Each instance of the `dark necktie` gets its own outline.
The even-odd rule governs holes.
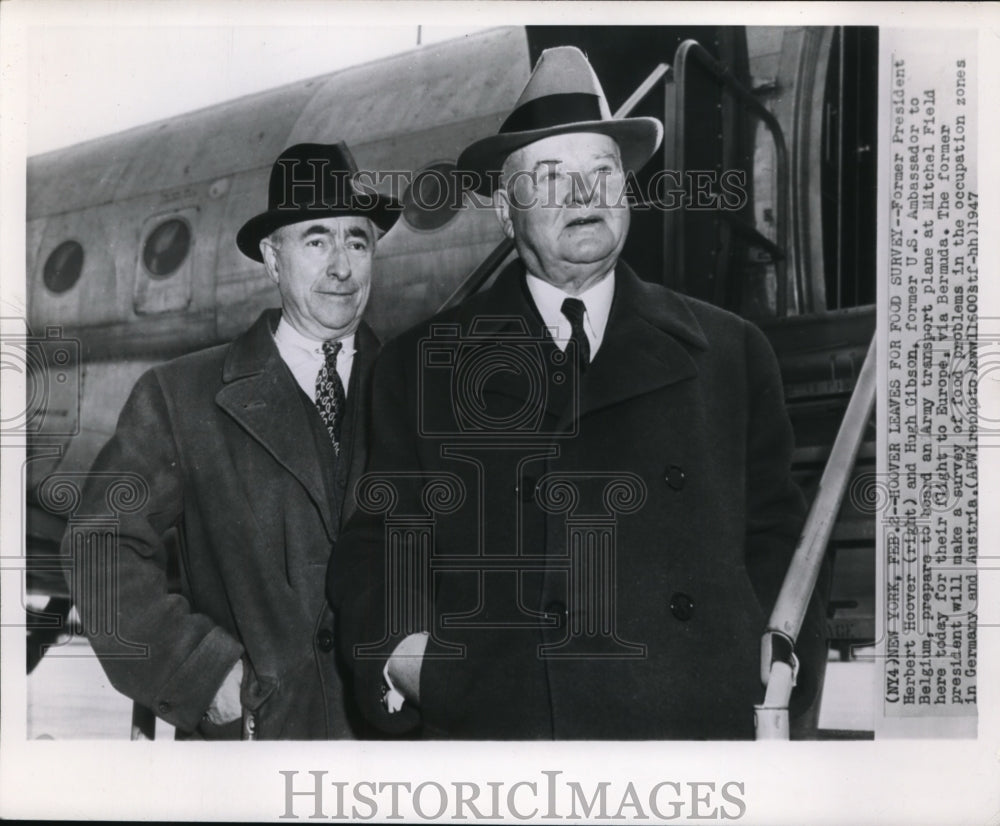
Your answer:
[[[576,350],[579,355],[580,370],[585,371],[590,361],[590,343],[583,326],[583,321],[586,309],[584,303],[578,298],[566,298],[561,307],[561,312],[569,320],[571,327],[571,341],[575,343]]]
[[[346,395],[342,381],[336,368],[337,356],[342,346],[342,341],[327,341],[323,343],[325,363],[317,375],[316,388],[316,404],[321,417],[327,428],[334,446],[335,453],[339,456],[341,426],[346,402]]]

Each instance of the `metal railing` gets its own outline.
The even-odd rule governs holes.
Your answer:
[[[684,135],[683,123],[685,86],[684,79],[689,61],[693,61],[706,71],[766,126],[772,136],[775,148],[776,173],[775,242],[771,242],[750,226],[739,222],[738,230],[771,255],[776,274],[776,310],[779,318],[788,314],[787,247],[789,212],[789,166],[788,153],[782,129],[777,119],[757,97],[737,79],[727,66],[718,62],[695,40],[686,40],[679,45],[675,57],[676,82],[678,91],[677,104],[677,135]],[[683,143],[679,139],[675,161],[680,170],[684,170]],[[797,309],[800,313],[802,288],[797,291]],[[730,218],[730,224],[737,224],[736,218]]]
[[[756,739],[789,739],[788,707],[797,671],[794,649],[817,579],[874,403],[876,382],[876,347],[874,338],[870,345],[821,478],[818,490],[805,523],[802,534],[761,641],[761,680],[767,686],[763,704],[755,706]]]

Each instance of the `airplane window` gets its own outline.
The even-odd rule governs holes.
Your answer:
[[[77,241],[65,241],[56,247],[46,260],[43,270],[43,282],[48,289],[56,294],[65,292],[74,286],[81,274],[84,258],[84,252],[82,247]]]
[[[419,230],[435,230],[444,226],[455,216],[462,205],[461,193],[457,191],[454,173],[455,164],[447,162],[439,162],[432,164],[417,172],[402,198],[404,220],[413,228]]]
[[[148,236],[143,249],[143,263],[150,274],[154,277],[164,278],[170,275],[178,269],[186,257],[190,248],[191,236],[190,229],[185,221],[174,218],[160,223]]]

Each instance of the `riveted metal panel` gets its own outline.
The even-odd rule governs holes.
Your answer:
[[[376,332],[385,337],[395,335],[437,311],[462,280],[492,251],[502,238],[500,227],[492,209],[472,207],[467,196],[464,207],[458,211],[452,220],[439,229],[430,231],[413,230],[401,217],[389,233],[378,243],[372,289],[366,318]]]
[[[199,182],[272,161],[285,146],[291,124],[315,90],[316,81],[305,81],[88,142],[32,158],[28,161],[27,209],[29,218],[69,211]]]
[[[496,243],[491,242],[484,244],[475,244],[409,253],[405,256],[393,257],[378,262],[369,307],[366,318],[377,334],[385,340],[398,334],[436,311],[453,291],[461,279],[449,278],[450,274],[457,272],[469,273],[492,251]]]
[[[215,282],[215,303],[218,308],[217,325],[219,340],[226,340],[245,330],[265,308],[280,306],[280,299],[276,285],[267,277],[263,264],[251,260],[241,253],[235,243],[236,232],[250,218],[266,209],[269,167],[243,172],[233,176],[227,197],[216,249]]]
[[[353,149],[360,168],[379,169],[414,169],[436,157],[455,157],[468,142],[496,130],[516,100],[530,73],[527,40],[523,29],[506,29],[426,47],[391,59],[345,70],[327,78],[302,112],[290,136],[292,142],[312,140],[345,140]],[[384,143],[397,136],[403,138],[395,143]],[[467,121],[475,126],[471,134]]]
[[[457,42],[444,43],[263,92],[28,159],[27,214],[29,218],[61,213],[256,168],[268,168],[283,148],[295,142],[345,139],[359,145],[493,112],[496,126],[528,76],[527,50],[523,28],[493,30]],[[400,162],[418,163],[418,152]]]
[[[30,327],[39,329],[51,324],[66,326],[106,323],[122,317],[125,309],[119,300],[116,268],[112,237],[120,243],[120,228],[112,217],[119,211],[111,206],[51,217],[45,221],[36,255],[29,250],[28,271],[28,314]],[[43,284],[43,269],[47,259],[59,245],[67,241],[77,241],[83,249],[83,265],[78,281],[65,292],[54,293]]]

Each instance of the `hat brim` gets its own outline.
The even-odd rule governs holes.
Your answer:
[[[636,172],[644,166],[658,149],[663,139],[663,127],[659,120],[651,117],[637,117],[631,118],[578,122],[520,132],[502,133],[479,140],[465,149],[458,158],[457,165],[458,169],[478,174],[478,185],[475,191],[485,195],[491,195],[504,162],[511,153],[533,142],[552,136],[581,132],[604,134],[616,140],[621,152],[623,169],[627,172]]]
[[[237,233],[236,244],[243,254],[257,262],[264,262],[260,249],[260,241],[282,226],[323,218],[355,216],[369,218],[383,232],[388,232],[395,223],[401,213],[401,205],[394,199],[373,193],[364,195],[363,203],[354,203],[344,206],[308,209],[275,209],[260,214],[248,220]]]

